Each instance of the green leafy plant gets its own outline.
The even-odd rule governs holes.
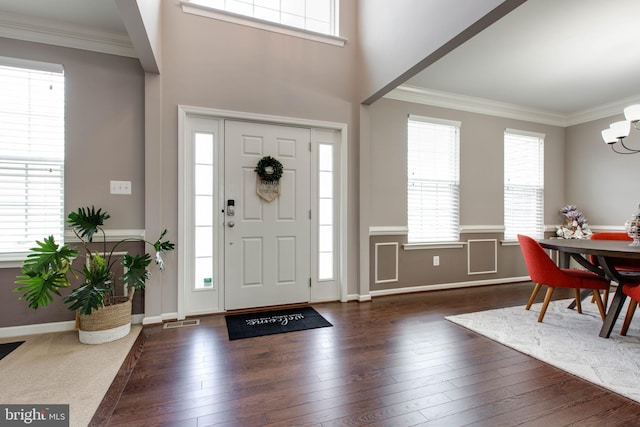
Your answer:
[[[37,246],[33,248],[21,267],[21,274],[17,276],[15,292],[22,292],[20,298],[28,301],[28,306],[35,309],[48,305],[56,296],[61,296],[61,289],[71,286],[73,278],[80,279],[80,285],[63,298],[69,309],[87,315],[103,306],[117,303],[114,289],[113,267],[119,262],[123,263],[124,273],[120,277],[121,284],[130,290],[130,298],[135,291],[144,289],[146,282],[150,275],[149,267],[153,257],[148,253],[133,255],[127,253],[121,258],[114,255],[119,246],[127,242],[140,242],[152,246],[155,252],[155,261],[160,270],[164,269],[163,254],[174,249],[175,245],[167,240],[163,240],[168,230],[164,230],[155,242],[150,242],[143,239],[123,239],[112,244],[109,250],[103,224],[111,217],[108,213],[91,206],[69,213],[66,221],[80,241],[80,246],[84,251],[84,262],[81,269],[74,267],[73,262],[79,255],[79,251],[66,244],[61,246],[50,236],[36,242]],[[92,251],[89,245],[97,234],[102,237],[102,252]]]

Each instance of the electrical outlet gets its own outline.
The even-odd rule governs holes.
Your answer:
[[[439,256],[433,256],[433,266],[439,266],[440,262]]]
[[[114,180],[110,181],[110,194],[129,195],[131,194],[131,181],[112,181]]]

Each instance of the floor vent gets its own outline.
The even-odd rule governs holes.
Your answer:
[[[190,326],[196,326],[200,324],[200,319],[189,319],[185,320],[171,322],[168,322],[164,324],[164,329],[170,329],[183,327]]]

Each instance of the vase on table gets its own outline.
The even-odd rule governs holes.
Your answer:
[[[639,205],[639,210],[635,213],[633,215],[630,219],[625,222],[625,230],[629,236],[634,240],[628,245],[633,246],[640,246],[640,203]]]

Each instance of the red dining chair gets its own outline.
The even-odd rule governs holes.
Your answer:
[[[613,265],[616,270],[623,273],[625,272],[640,273],[640,263],[637,259],[623,258],[612,258],[611,260]],[[591,235],[590,239],[597,240],[608,240],[627,241],[631,242],[633,239],[625,232],[598,232]],[[595,256],[590,256],[590,260],[592,264],[597,265],[599,264]],[[608,303],[608,290],[604,294],[604,306],[606,307]],[[637,283],[637,278],[633,280]]]
[[[531,279],[535,284],[534,290],[526,306],[526,310],[529,310],[536,296],[542,285],[548,286],[542,307],[537,322],[542,322],[553,293],[556,287],[565,288],[571,288],[575,289],[576,307],[578,312],[582,313],[579,293],[580,289],[591,289],[602,319],[604,322],[605,315],[604,306],[599,291],[608,290],[610,285],[609,281],[592,272],[580,270],[559,268],[551,259],[537,241],[528,236],[518,235],[521,250]]]
[[[640,263],[637,259],[623,258],[611,258],[612,262],[617,271],[625,271],[640,272]],[[598,232],[591,235],[590,239],[597,240],[614,240],[630,241],[634,240],[628,236],[626,232]],[[590,260],[593,265],[598,265],[597,259],[591,255]]]
[[[624,284],[623,287],[623,292],[630,298],[629,305],[627,311],[620,334],[623,336],[626,336],[628,329],[638,304],[638,301],[640,301],[640,286],[635,285],[631,284]]]

